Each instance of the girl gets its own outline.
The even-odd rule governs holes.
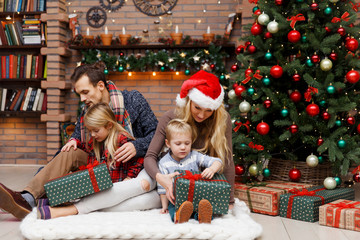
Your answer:
[[[143,186],[153,182],[147,175],[145,171],[141,171],[143,167],[143,158],[134,158],[124,163],[120,161],[114,161],[114,155],[117,148],[134,138],[117,122],[115,116],[108,104],[102,103],[98,103],[91,106],[86,113],[84,117],[84,124],[90,133],[91,137],[88,141],[86,152],[88,152],[88,163],[93,163],[96,159],[100,162],[106,162],[109,168],[112,181],[114,184],[112,188],[83,198],[77,203],[63,207],[50,207],[47,201],[39,201],[38,212],[38,217],[42,219],[47,219],[71,215],[88,213],[92,211],[99,210],[99,203],[103,204],[101,210],[109,211],[130,210],[124,202],[129,199],[146,192],[145,188],[150,188],[150,186]],[[120,202],[123,206],[122,209],[115,209]],[[158,203],[156,206],[147,206],[147,208],[157,207]]]

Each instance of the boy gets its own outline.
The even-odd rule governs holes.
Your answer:
[[[170,150],[159,162],[159,169],[162,174],[167,174],[175,172],[175,170],[180,170],[199,171],[199,167],[205,167],[205,169],[201,174],[202,178],[211,179],[217,171],[218,172],[222,167],[222,161],[218,158],[208,156],[191,149],[193,139],[192,136],[192,129],[190,125],[183,121],[178,119],[173,119],[168,124],[165,130],[166,135],[165,144]],[[193,212],[193,204],[186,200],[179,208],[175,214],[175,206],[169,202],[165,194],[166,192],[164,188],[158,183],[158,192],[160,195],[162,206],[161,213],[165,213],[169,212],[172,220],[176,223],[182,223],[188,221]],[[212,208],[211,204],[208,200],[204,199],[199,202],[198,217],[200,223],[211,223],[212,213]]]

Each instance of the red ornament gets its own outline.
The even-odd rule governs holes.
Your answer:
[[[263,122],[262,122],[258,124],[256,128],[257,132],[261,135],[265,135],[268,134],[268,133],[270,129],[269,125],[267,123]]]
[[[357,131],[360,135],[360,124],[358,124],[357,127]]]
[[[215,69],[215,64],[211,64],[210,67],[212,70]]]
[[[301,80],[301,76],[298,74],[296,73],[292,76],[293,80],[293,81],[297,82]]]
[[[296,90],[294,91],[290,94],[290,98],[294,103],[295,101],[295,103],[300,101],[302,97],[300,92]]]
[[[317,139],[317,146],[321,146],[324,142],[324,140],[320,137],[321,138]]]
[[[289,41],[293,43],[297,43],[301,38],[301,36],[300,32],[296,30],[293,30],[289,32],[287,36]]]
[[[265,39],[273,38],[272,37],[273,35],[269,32],[266,32],[264,35]]]
[[[331,114],[326,111],[322,113],[322,118],[325,120],[329,120],[331,116]]]
[[[281,6],[283,4],[283,0],[275,0],[275,4],[278,6]]]
[[[243,93],[246,89],[245,86],[241,85],[239,85],[233,90],[235,90],[235,94],[239,97],[241,97],[242,91]]]
[[[347,123],[350,125],[354,125],[355,123],[355,118],[351,116],[350,115],[347,119]]]
[[[246,47],[252,43],[250,41],[246,41],[248,42],[245,42],[245,47]]]
[[[236,72],[239,68],[237,64],[233,64],[235,65],[232,65],[231,70],[231,72]]]
[[[320,58],[318,54],[317,56],[316,52],[315,54],[311,56],[311,61],[314,63],[319,63],[320,62]]]
[[[346,31],[343,27],[339,27],[341,28],[338,28],[337,33],[341,34],[339,35],[341,36],[345,36],[346,35]]]
[[[298,126],[296,124],[292,124],[289,128],[289,131],[293,134],[297,133],[298,131]]]
[[[358,48],[359,45],[357,40],[353,38],[350,39],[345,42],[345,47],[350,51],[351,51],[355,52]]]
[[[236,175],[243,175],[245,173],[245,169],[243,165],[237,164],[235,167],[235,171]]]
[[[350,83],[354,84],[359,81],[360,77],[360,75],[358,71],[354,70],[350,70],[346,75],[346,80]]]
[[[275,78],[280,78],[282,76],[283,72],[283,70],[281,66],[277,65],[273,66],[270,70],[270,75]]]
[[[332,32],[330,28],[326,26],[325,29],[327,33],[331,33]]]
[[[345,39],[345,42],[350,39],[352,38],[348,35]]]
[[[306,107],[306,111],[308,115],[313,117],[319,114],[320,110],[318,105],[313,103],[311,104],[310,104]]]
[[[247,68],[245,71],[245,77],[251,76],[249,75],[254,73],[254,72],[251,68]]]
[[[255,53],[257,49],[254,45],[250,45],[250,47],[249,45],[247,49],[250,54],[251,54]]]
[[[360,182],[360,174],[358,171],[357,173],[353,175],[353,180],[356,182]]]
[[[293,181],[298,181],[301,177],[301,173],[299,169],[296,169],[295,167],[289,171],[289,178]]]
[[[350,25],[349,23],[349,27],[351,27],[351,28],[355,26],[352,22]]]
[[[262,25],[256,23],[255,22],[251,28],[251,33],[256,36],[256,35],[260,35],[262,33],[263,29]]]
[[[311,10],[313,11],[317,11],[319,8],[319,7],[318,3],[314,2],[310,5]]]
[[[337,53],[333,52],[329,55],[329,58],[334,61],[336,61],[338,56]]]
[[[240,46],[238,46],[235,51],[235,52],[237,55],[241,53],[242,51],[243,53],[243,48]]]
[[[255,15],[260,15],[261,13],[260,9],[259,9],[255,11],[254,14]]]
[[[270,108],[272,104],[272,101],[268,99],[266,99],[263,104],[265,108]]]
[[[232,87],[234,90],[239,86],[237,82],[235,82]]]

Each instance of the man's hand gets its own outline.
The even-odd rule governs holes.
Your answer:
[[[177,172],[175,172],[170,174],[165,174],[157,173],[156,176],[156,180],[159,184],[165,188],[166,192],[166,196],[169,201],[174,205],[175,205],[175,198],[173,192],[173,186],[172,179],[176,176],[181,174]]]
[[[77,144],[76,140],[71,140],[63,146],[61,150],[63,152],[67,151],[68,152],[71,148],[72,147],[74,148],[74,152],[77,148]]]
[[[115,151],[114,158],[116,161],[125,163],[126,162],[133,158],[136,154],[136,150],[134,144],[130,142],[128,142],[124,144]]]

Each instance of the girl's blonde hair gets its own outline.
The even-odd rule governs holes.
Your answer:
[[[107,162],[111,156],[112,161],[111,161],[109,166],[114,166],[115,162],[114,158],[114,154],[118,147],[118,137],[119,133],[123,134],[129,138],[134,139],[117,121],[115,115],[111,109],[108,104],[102,103],[97,103],[90,107],[85,114],[84,119],[84,125],[87,127],[99,128],[103,127],[108,128],[109,125],[112,124],[112,127],[110,127],[108,135],[104,142],[104,147],[108,150],[109,154]],[[100,153],[102,144],[94,139],[93,140],[93,149],[97,160],[100,161]]]
[[[174,134],[183,134],[190,133],[192,137],[193,135],[193,131],[191,126],[186,122],[180,119],[172,119],[167,125],[165,129],[166,137],[166,138],[170,142]]]
[[[228,158],[228,156],[231,152],[225,135],[227,127],[227,113],[223,104],[221,104],[219,108],[217,108],[209,118],[201,123],[205,125],[202,129],[202,133],[198,128],[195,123],[194,119],[191,112],[191,100],[187,97],[186,101],[186,105],[183,107],[177,107],[175,111],[176,116],[186,122],[192,127],[193,131],[193,141],[195,141],[198,136],[203,136],[204,142],[203,148],[197,150],[203,153],[211,156],[220,158],[223,162],[223,168],[225,164],[230,164],[231,158]]]

